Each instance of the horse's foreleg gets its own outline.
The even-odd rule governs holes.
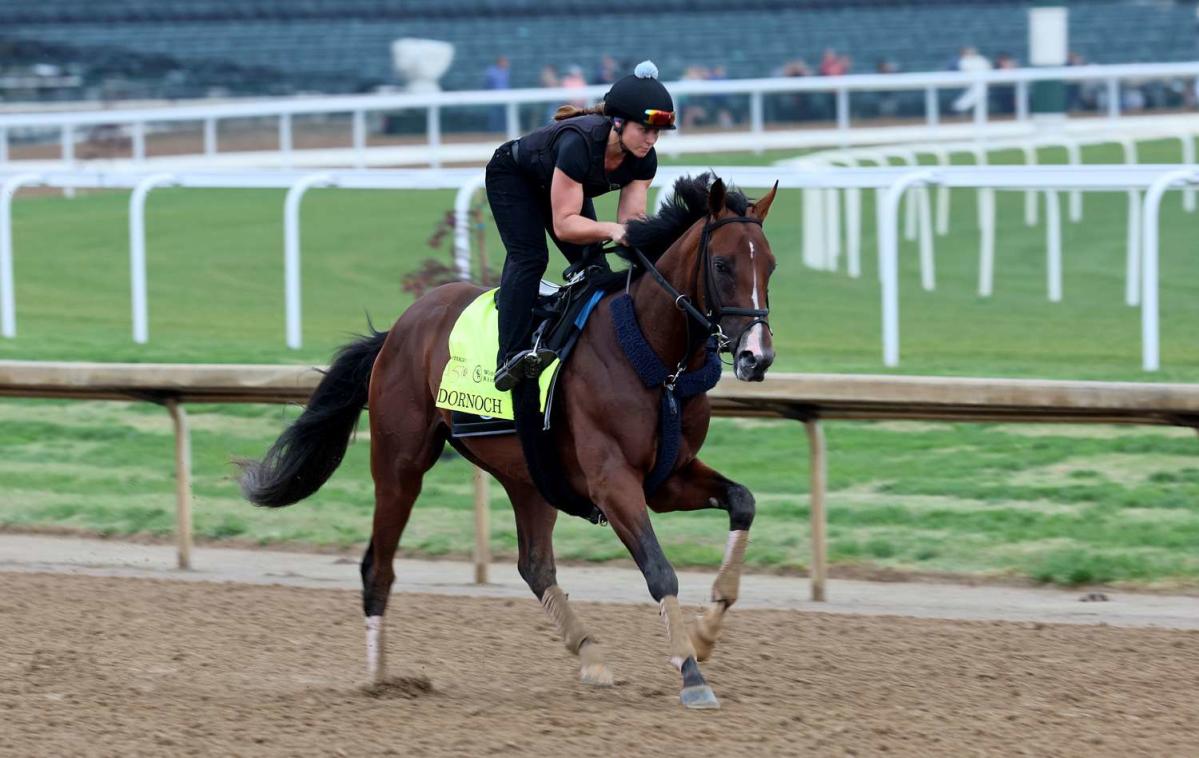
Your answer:
[[[743,563],[749,532],[755,513],[754,497],[745,487],[729,480],[696,459],[669,478],[650,500],[650,506],[657,512],[711,508],[721,508],[729,513],[730,529],[723,559],[712,587],[711,603],[703,614],[697,617],[691,632],[691,639],[699,662],[709,658],[720,636],[726,612],[737,600]]]
[[[516,515],[519,556],[518,569],[522,577],[539,600],[546,614],[554,624],[567,649],[580,659],[580,681],[585,684],[600,686],[612,686],[613,677],[604,660],[600,646],[595,637],[579,620],[569,603],[568,596],[557,583],[552,537],[557,511],[545,501],[535,489],[529,485],[506,482],[505,487],[513,503]]]
[[[640,481],[629,470],[591,483],[591,496],[604,512],[614,530],[630,552],[646,580],[651,596],[659,603],[661,616],[666,628],[670,662],[682,675],[681,703],[689,708],[706,709],[719,708],[719,702],[699,671],[696,653],[677,598],[678,588],[677,576],[657,540],[650,522]]]

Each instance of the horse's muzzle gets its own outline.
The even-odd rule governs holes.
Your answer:
[[[744,381],[762,381],[774,358],[773,350],[767,349],[759,354],[746,348],[737,353],[734,365],[734,372],[737,379]]]

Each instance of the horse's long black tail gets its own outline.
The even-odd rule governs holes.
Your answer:
[[[290,505],[313,494],[327,481],[341,462],[360,413],[366,404],[372,368],[387,336],[387,332],[376,332],[372,329],[370,334],[341,348],[328,371],[313,393],[303,413],[277,440],[261,461],[242,461],[241,491],[248,500],[260,506],[277,507]]]

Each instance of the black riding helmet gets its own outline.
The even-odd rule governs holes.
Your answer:
[[[637,122],[647,127],[662,129],[676,129],[673,101],[670,94],[658,79],[658,68],[648,59],[637,65],[633,74],[616,81],[604,98],[605,114],[614,117]]]

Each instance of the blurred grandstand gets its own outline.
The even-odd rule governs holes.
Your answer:
[[[456,45],[455,59],[440,84],[448,90],[480,89],[485,68],[502,55],[511,61],[511,87],[539,86],[545,67],[581,67],[589,83],[597,82],[602,57],[612,56],[622,69],[638,59],[653,57],[667,80],[684,77],[697,65],[733,79],[802,73],[801,60],[816,74],[822,51],[831,47],[847,58],[853,72],[942,70],[953,66],[962,45],[974,45],[994,61],[1002,54],[1020,63],[1028,59],[1026,0],[746,0],[732,5],[724,0],[606,0],[600,3],[568,0],[248,0],[5,0],[0,3],[0,95],[5,101],[167,99],[191,97],[365,92],[397,84],[389,51],[392,41],[403,36],[444,40]],[[1195,2],[1112,0],[1062,0],[1070,10],[1070,47],[1091,63],[1192,60],[1196,58]],[[1185,95],[1178,87],[1146,90],[1146,106],[1178,105]]]

